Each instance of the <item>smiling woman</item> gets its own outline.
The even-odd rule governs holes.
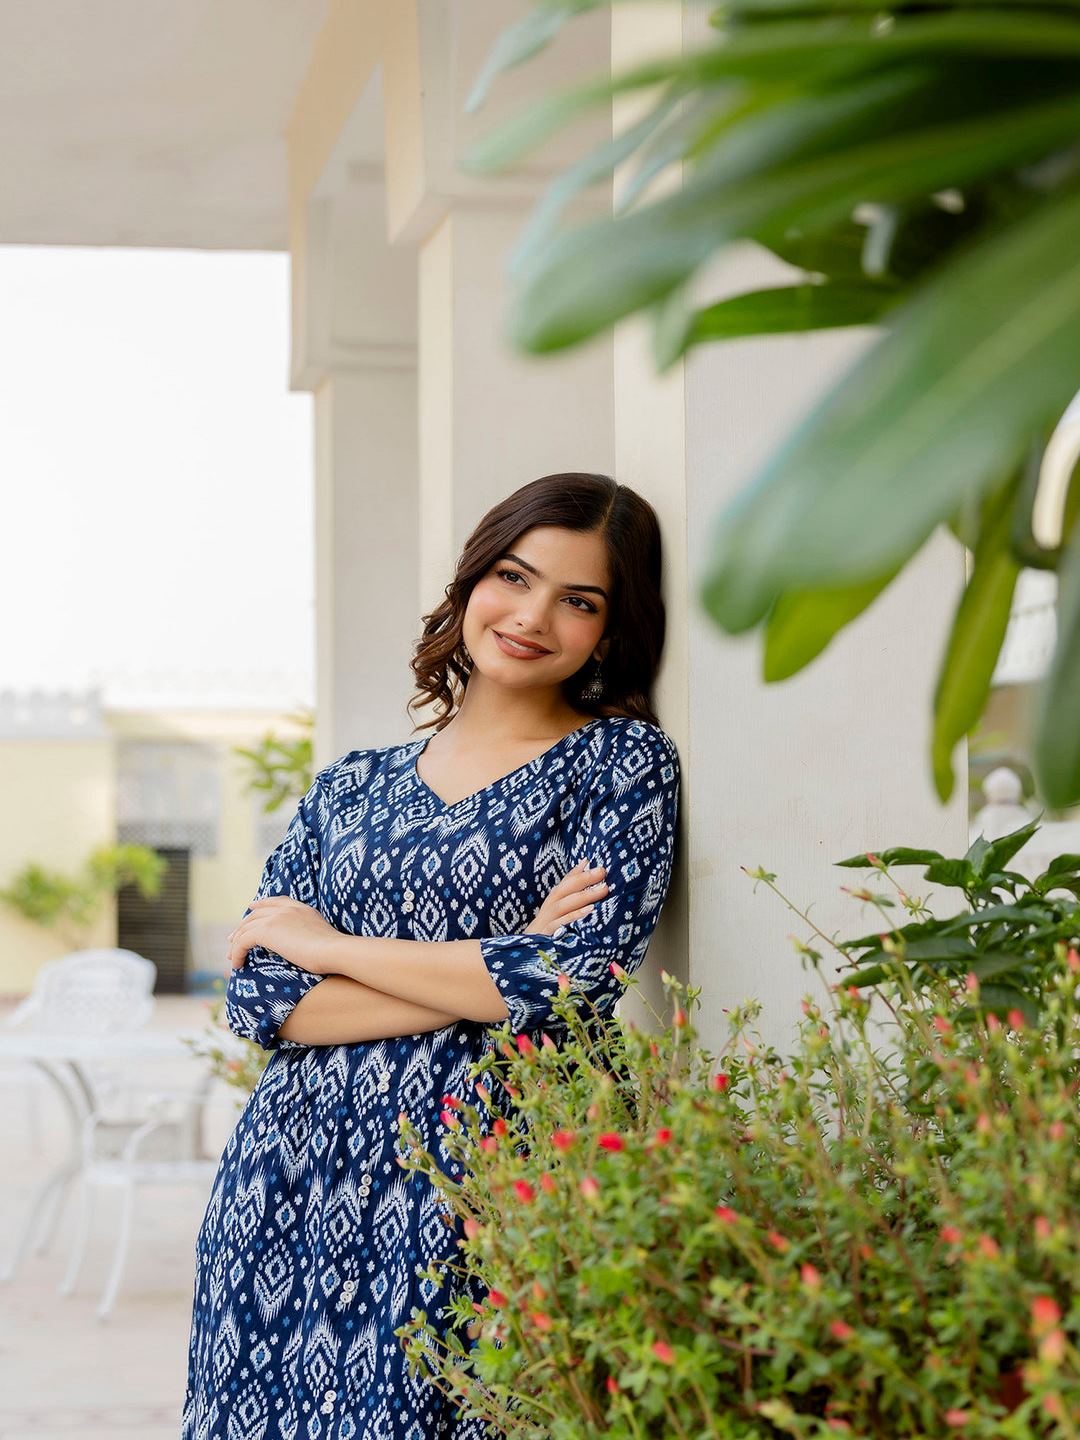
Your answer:
[[[663,637],[657,518],[641,497],[607,477],[575,474],[537,480],[487,513],[469,540],[443,606],[427,616],[413,665],[422,693],[441,707],[434,734],[395,745],[352,750],[320,770],[263,873],[257,896],[233,934],[226,1014],[232,1030],[275,1052],[226,1147],[199,1236],[183,1440],[229,1433],[351,1437],[355,1440],[483,1440],[481,1422],[458,1417],[441,1391],[410,1370],[395,1328],[436,1300],[432,1263],[452,1260],[460,1234],[430,1186],[400,1173],[399,1115],[405,1111],[451,1176],[461,1169],[441,1146],[443,1101],[470,1096],[474,1065],[496,1048],[499,1022],[560,1041],[566,1030],[550,1011],[561,971],[602,1014],[622,993],[612,966],[632,974],[642,963],[668,891],[674,859],[680,773],[677,750],[652,713],[650,694]],[[447,1336],[454,1322],[447,1303],[434,1319]]]

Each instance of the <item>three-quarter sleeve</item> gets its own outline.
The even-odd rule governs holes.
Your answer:
[[[304,970],[258,944],[249,951],[243,966],[231,970],[225,996],[225,1015],[230,1031],[269,1050],[280,1048],[304,1048],[302,1043],[277,1036],[277,1031],[302,997],[325,977]],[[255,898],[289,896],[318,910],[319,906],[319,872],[326,803],[320,773],[300,801],[283,838],[266,861]]]
[[[619,728],[591,780],[591,792],[573,842],[571,866],[586,858],[590,865],[604,864],[609,891],[588,914],[563,926],[554,936],[531,932],[482,937],[479,945],[489,973],[505,999],[514,1031],[525,1031],[553,1023],[552,1000],[558,994],[557,972],[566,972],[602,1014],[610,1012],[623,990],[610,968],[613,961],[631,975],[642,963],[668,891],[674,855],[680,775],[679,757],[673,742],[660,727],[638,721]]]

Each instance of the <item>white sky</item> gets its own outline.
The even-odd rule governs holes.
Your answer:
[[[311,705],[314,697],[313,465],[310,396],[288,393],[288,260],[283,254],[0,247],[0,690],[78,689],[97,684],[106,705]]]

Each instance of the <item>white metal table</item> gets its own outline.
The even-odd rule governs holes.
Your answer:
[[[51,1239],[64,1198],[83,1164],[81,1141],[84,1122],[97,1106],[93,1086],[85,1068],[95,1063],[174,1059],[193,1056],[182,1035],[141,1030],[93,1033],[44,1031],[29,1027],[0,1032],[0,1061],[7,1059],[32,1063],[46,1075],[60,1097],[69,1123],[68,1152],[37,1188],[10,1260],[0,1268],[0,1282],[11,1281],[26,1257],[37,1229],[39,1253],[44,1250]]]

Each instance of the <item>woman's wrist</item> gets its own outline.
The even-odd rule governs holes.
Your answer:
[[[359,943],[365,938],[335,930],[327,936],[320,949],[318,960],[318,973],[325,975],[337,974],[357,978],[349,973],[348,964],[350,956],[356,958]]]

